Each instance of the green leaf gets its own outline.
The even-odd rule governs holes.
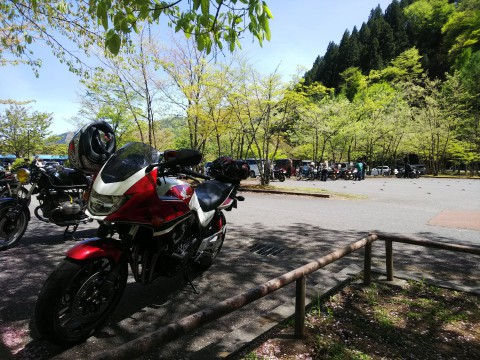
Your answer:
[[[203,35],[200,35],[196,37],[197,42],[198,50],[202,51],[204,49],[205,45],[203,37]]]
[[[100,1],[97,6],[97,11],[96,13],[97,17],[101,22],[105,30],[109,29],[108,28],[108,21],[107,8],[104,2],[102,1]]]
[[[256,6],[256,12],[258,16],[261,16],[263,13],[263,5],[259,3],[257,3]]]
[[[265,16],[261,18],[265,19],[263,20],[262,21],[262,26],[265,32],[265,37],[268,41],[271,40],[271,32],[269,26],[269,22],[266,16]]]
[[[140,19],[144,19],[148,16],[150,9],[148,5],[149,4],[145,4],[140,7],[140,11],[138,17]]]
[[[269,19],[273,19],[273,15],[265,2],[263,2],[263,9]]]
[[[162,13],[163,11],[161,6],[160,5],[156,5],[152,15],[154,20],[158,20],[158,19]]]
[[[119,51],[121,43],[121,40],[118,34],[114,32],[109,36],[109,38],[107,34],[106,45],[107,49],[114,55],[117,55]]]
[[[193,10],[195,11],[199,9],[197,8],[199,8],[201,4],[201,0],[194,0],[193,3]]]
[[[209,7],[210,1],[208,0],[201,0],[201,5],[202,13],[203,15],[208,17],[209,11]]]

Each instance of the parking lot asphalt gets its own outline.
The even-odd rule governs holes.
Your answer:
[[[283,183],[272,183],[274,187],[295,186],[322,188],[333,194],[347,194],[362,195],[357,198],[332,197],[327,199],[275,194],[241,193],[247,198],[234,211],[227,213],[228,231],[222,252],[213,267],[207,272],[194,274],[193,280],[201,295],[194,295],[190,287],[179,278],[162,279],[147,287],[137,284],[130,278],[123,299],[103,329],[82,344],[69,349],[57,347],[39,338],[32,317],[37,296],[47,276],[75,242],[63,240],[63,229],[33,219],[19,246],[0,253],[0,289],[3,295],[0,301],[0,358],[31,359],[49,359],[54,358],[85,359],[110,348],[119,346],[156,329],[271,279],[363,237],[370,231],[375,230],[448,242],[480,246],[480,232],[469,225],[476,223],[480,212],[480,181],[468,180],[419,178],[414,180],[372,177],[360,182],[344,181],[313,182],[289,180]],[[234,342],[237,333],[246,332],[255,324],[257,329],[265,326],[266,318],[291,302],[294,290],[291,285],[270,296],[235,312],[143,357],[147,359],[198,359],[201,353],[207,358],[213,355],[204,349],[225,350],[225,341]],[[401,245],[396,247],[395,269],[415,277],[434,277],[444,282],[462,284],[480,290],[480,268],[478,258]],[[349,272],[363,261],[361,254],[352,254],[310,277],[307,283],[311,294],[319,293],[320,289],[342,281]],[[259,245],[270,245],[283,251],[277,256],[264,256],[253,251]],[[93,236],[97,224],[91,223],[80,228],[78,236],[85,237]],[[466,221],[466,212],[472,216],[466,223],[450,222],[449,212],[454,212]],[[375,247],[374,266],[381,267],[383,252],[381,247]]]

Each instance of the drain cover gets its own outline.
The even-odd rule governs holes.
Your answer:
[[[258,243],[253,245],[249,247],[249,251],[263,256],[275,256],[279,255],[285,251],[285,249],[268,245],[266,245]]]

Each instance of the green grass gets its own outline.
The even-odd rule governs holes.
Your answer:
[[[333,192],[325,189],[309,187],[301,187],[281,186],[283,185],[275,186],[270,185],[250,184],[242,184],[241,188],[248,189],[257,190],[261,190],[266,192],[271,191],[282,191],[287,193],[296,194],[313,194],[330,195],[335,197],[353,200],[357,200],[369,198],[367,196],[355,194],[349,194],[337,192]]]
[[[388,359],[413,358],[423,359],[472,358],[480,358],[480,296],[429,285],[426,281],[409,281],[400,287],[375,282],[369,289],[362,286],[348,286],[329,298],[316,298],[306,315],[305,339],[297,340],[302,346],[293,346],[291,341],[283,343],[284,336],[274,336],[244,358],[250,360],[276,359],[289,360],[299,358],[326,359]],[[293,334],[293,328],[282,328],[281,333]]]

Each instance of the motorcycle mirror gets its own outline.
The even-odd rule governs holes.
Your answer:
[[[193,149],[181,149],[177,151],[177,154],[175,159],[179,165],[184,166],[194,166],[198,165],[201,161],[202,157],[202,153],[200,151]]]

